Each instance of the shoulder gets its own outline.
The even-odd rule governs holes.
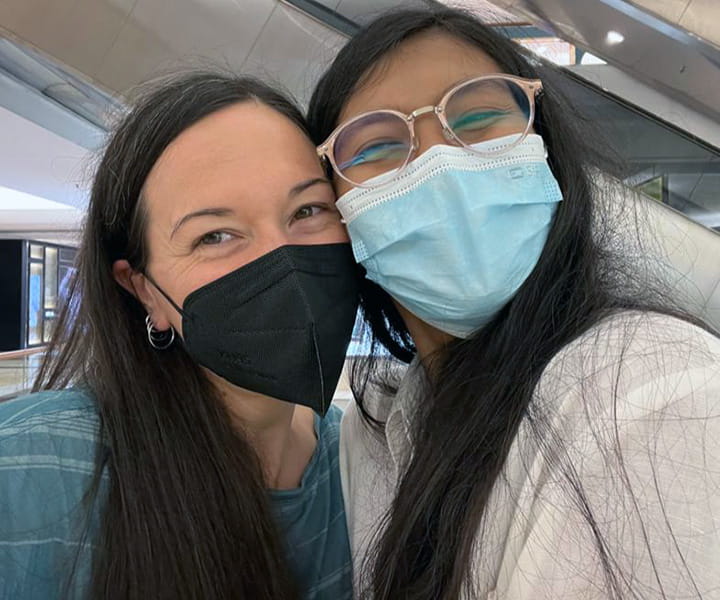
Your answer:
[[[711,454],[720,454],[720,339],[695,325],[676,318],[652,313],[625,312],[604,320],[569,345],[553,359],[543,374],[536,389],[531,410],[567,444],[569,453],[586,464],[591,457],[621,456],[625,464],[645,473],[652,473],[658,460],[664,460],[664,467],[682,470],[682,451],[691,454],[699,478],[704,477],[704,467],[696,462]]]
[[[45,391],[24,396],[0,403],[0,456],[8,454],[12,447],[54,440],[73,439],[92,443],[96,442],[99,424],[96,406],[89,393],[78,389],[68,389],[56,391]]]
[[[652,312],[632,311],[623,311],[612,315],[598,322],[586,332],[568,345],[552,360],[551,365],[558,365],[562,360],[595,357],[600,358],[604,364],[614,364],[621,358],[633,359],[639,356],[667,354],[672,358],[684,358],[677,363],[681,365],[690,358],[690,364],[709,363],[716,359],[720,349],[720,339],[694,324],[672,316]],[[684,349],[693,352],[690,356],[681,354]]]
[[[628,486],[637,496],[636,501],[651,504],[659,499],[692,514],[702,505],[696,501],[705,493],[712,495],[720,482],[712,465],[720,461],[720,339],[689,322],[658,314],[627,311],[602,321],[562,351],[549,365],[538,384],[531,408],[535,431],[551,437],[553,444],[562,446],[562,452],[542,452],[545,461],[549,460],[559,478],[566,477],[569,463],[584,488],[593,492],[601,505],[615,490],[621,497]],[[526,423],[524,440],[535,439]],[[694,489],[694,495],[685,495],[685,489]],[[536,446],[530,441],[529,452]],[[646,512],[657,516],[654,509]]]
[[[71,389],[43,391],[11,399],[0,403],[0,433],[8,425],[21,423],[39,419],[52,419],[58,416],[75,411],[88,411],[92,414],[95,410],[91,395],[85,390],[71,388]]]
[[[45,391],[31,394],[0,403],[0,439],[7,441],[21,435],[62,435],[70,432],[67,427],[72,427],[75,432],[84,431],[94,438],[99,422],[96,406],[90,394],[86,391],[78,389],[66,389],[54,391]]]
[[[62,580],[63,566],[78,548],[77,538],[84,513],[83,499],[91,484],[94,475],[99,423],[94,403],[88,394],[79,390],[64,390],[37,393],[0,403],[0,564],[2,572],[0,579],[0,597],[4,591],[14,597],[54,597],[56,588]]]
[[[337,445],[340,433],[340,426],[343,415],[343,410],[333,403],[330,407],[324,417],[319,419],[318,432],[318,438],[330,443]]]
[[[68,499],[82,495],[80,488],[93,475],[98,441],[99,421],[94,402],[88,393],[77,389],[35,393],[0,403],[0,495],[3,507],[26,514],[45,511],[47,507],[32,506],[34,501],[48,503],[52,500],[60,506],[67,506]],[[17,521],[17,513],[13,518]]]
[[[549,401],[556,404],[560,398],[581,393],[591,398],[628,398],[641,392],[644,399],[642,406],[635,405],[633,410],[647,413],[663,409],[680,397],[691,395],[697,397],[704,391],[717,390],[720,386],[720,339],[699,327],[680,319],[656,313],[629,311],[616,314],[601,321],[568,345],[552,359],[543,373],[536,391],[538,401]],[[609,409],[610,405],[599,402],[598,410]],[[570,405],[555,407],[561,410],[574,408]],[[622,409],[623,405],[613,404],[613,409]]]
[[[10,501],[14,489],[39,490],[58,485],[65,489],[69,484],[93,475],[98,439],[99,421],[94,402],[88,393],[75,389],[56,391],[48,391],[37,393],[0,403],[0,494]]]
[[[64,390],[38,393],[0,403],[0,513],[10,511],[10,519],[0,518],[0,533],[8,534],[8,527],[15,530],[24,525],[29,529],[57,516],[79,502],[94,473],[97,447],[99,421],[92,401],[86,393],[76,390]]]
[[[680,348],[704,351],[708,351],[716,355],[720,350],[720,339],[694,324],[679,318],[654,312],[636,311],[622,311],[602,319],[581,336],[566,346],[557,358],[562,355],[578,354],[603,354],[607,360],[617,359],[621,354],[626,356],[631,349],[630,356],[650,350],[655,353],[675,348]],[[692,358],[700,358],[699,354]]]
[[[541,379],[533,404],[538,407],[531,425],[524,424],[520,441],[522,473],[527,477],[528,530],[518,563],[524,568],[516,574],[507,597],[520,598],[596,597],[588,594],[607,585],[602,574],[608,569],[627,578],[616,581],[628,595],[659,596],[690,597],[700,590],[709,594],[720,585],[720,572],[716,561],[720,474],[715,467],[720,459],[720,342],[715,336],[685,321],[658,314],[627,312],[605,319],[568,346],[552,360]]]

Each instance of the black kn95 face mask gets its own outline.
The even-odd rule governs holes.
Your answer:
[[[186,350],[195,361],[230,382],[242,388],[285,401],[310,407],[323,416],[329,407],[342,370],[358,307],[358,269],[349,243],[318,245],[290,245],[280,247],[244,266],[190,293],[180,309],[163,290],[153,283],[182,316],[183,340]]]

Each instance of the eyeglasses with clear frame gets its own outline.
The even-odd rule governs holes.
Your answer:
[[[433,112],[440,122],[445,139],[483,157],[492,157],[500,155],[521,143],[531,130],[535,113],[535,99],[542,90],[542,81],[504,74],[490,74],[462,81],[447,91],[437,105],[420,107],[409,114],[387,108],[363,113],[338,126],[317,149],[318,157],[328,161],[337,175],[355,187],[371,188],[386,184],[402,172],[415,155],[419,146],[414,127],[417,118]]]

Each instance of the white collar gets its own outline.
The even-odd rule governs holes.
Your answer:
[[[426,375],[417,354],[405,371],[397,391],[392,401],[387,403],[387,414],[385,418],[385,435],[388,447],[396,469],[400,469],[412,455],[411,423],[419,395],[426,382]]]

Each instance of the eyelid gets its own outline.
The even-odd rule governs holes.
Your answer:
[[[485,109],[483,110],[470,110],[462,113],[455,118],[455,121],[460,122],[465,119],[472,118],[491,118],[499,116],[507,115],[510,111],[502,109]]]
[[[301,223],[304,221],[314,221],[319,218],[326,218],[334,213],[339,215],[334,202],[322,202],[316,203],[306,204],[298,208],[293,214],[290,221],[290,225],[297,223]],[[298,217],[297,215],[300,210],[306,209],[309,208],[317,209],[313,214],[306,217]]]
[[[305,204],[297,208],[294,212],[293,217],[296,217],[299,212],[305,209],[317,209],[324,210],[328,207],[321,204],[316,203],[312,203],[310,204]]]
[[[218,246],[230,240],[224,240],[216,244],[204,244],[203,239],[213,234],[218,234],[230,236],[237,239],[238,235],[232,232],[220,229],[216,229],[214,230],[208,231],[199,236],[193,241],[192,248],[195,249],[202,246],[210,247],[213,246]]]
[[[337,166],[341,170],[360,163],[356,162],[362,155],[370,150],[376,152],[389,149],[398,148],[404,148],[408,146],[402,140],[388,140],[384,141],[381,141],[369,143],[365,145],[354,153],[353,157]]]

